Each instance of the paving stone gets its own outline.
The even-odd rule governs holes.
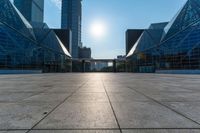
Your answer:
[[[78,130],[44,130],[42,131],[36,130],[34,131],[29,132],[32,133],[120,133],[120,131],[114,130],[115,131],[109,130],[82,130],[84,131]]]
[[[48,112],[56,105],[54,104],[50,104],[30,103],[0,103],[0,129],[29,129],[40,120],[45,116],[44,112]]]
[[[101,102],[109,102],[108,98],[107,97],[106,93],[101,93],[102,92],[98,93],[76,93],[68,99],[69,102],[73,102],[78,103],[76,102],[80,103],[81,101],[81,103],[96,102],[94,103]]]
[[[75,103],[67,102],[58,108],[44,120],[37,126],[36,125],[35,129],[50,129],[54,128],[56,129],[60,129],[75,128],[73,129],[82,128],[117,128],[117,125],[112,111],[110,105],[109,107],[109,103]]]
[[[130,103],[127,103],[123,104],[117,103],[113,103],[113,106],[117,116],[118,120],[120,124],[121,128],[189,128],[200,127],[200,126],[193,122],[185,118],[166,108],[156,103],[152,102],[134,102]]]
[[[23,100],[36,94],[37,93],[22,93],[16,92],[18,93],[9,92],[11,93],[7,92],[0,92],[0,102],[19,102]]]
[[[123,133],[199,133],[200,131],[199,129],[194,130],[196,129],[139,129],[137,130],[123,130]]]
[[[60,86],[50,89],[45,92],[49,93],[72,93],[80,86],[82,86],[80,85],[78,86],[72,86],[60,87]]]
[[[34,128],[39,130],[30,131],[32,133],[116,133],[120,132],[116,130],[112,131],[113,128],[118,129],[116,118],[119,122],[121,128],[129,128],[129,130],[122,130],[126,133],[133,132],[150,133],[193,133],[200,132],[199,130],[187,129],[188,128],[200,128],[199,124],[197,124],[186,118],[163,106],[154,102],[150,99],[144,96],[146,95],[170,107],[191,119],[200,122],[199,114],[200,106],[200,75],[182,75],[148,74],[118,73],[69,73],[65,74],[38,74],[16,75],[0,75],[0,122],[0,133],[25,133],[25,131],[21,130],[14,131],[14,129],[29,129],[37,123],[39,124]],[[69,99],[59,106],[51,113],[46,118],[44,113],[48,113],[70,94],[74,94]],[[106,93],[107,91],[117,117],[115,118]],[[161,129],[147,130],[143,128],[161,128]],[[163,128],[183,128],[181,129],[162,129]],[[142,128],[139,130],[131,130],[131,128]],[[2,130],[13,129],[12,131],[6,132]],[[142,95],[136,91],[143,93]],[[77,129],[85,129],[83,130],[75,130]],[[130,86],[133,90],[129,89]]]
[[[125,104],[127,102],[131,102],[140,101],[144,102],[146,101],[150,101],[152,100],[148,99],[144,96],[140,94],[132,92],[130,93],[123,92],[119,93],[115,93],[111,92],[113,93],[108,93],[109,97],[112,103],[113,102],[123,102]]]
[[[25,99],[22,101],[26,102],[30,102],[28,103],[32,102],[36,102],[40,103],[47,102],[45,103],[57,102],[57,103],[61,102],[66,98],[69,96],[70,96],[71,93],[48,93],[44,92],[46,93],[41,93]]]
[[[96,93],[94,92],[99,93],[105,93],[105,89],[102,87],[95,86],[89,87],[84,87],[86,86],[83,87],[77,91],[77,93],[81,92],[79,93],[83,92],[81,93],[85,92],[86,93],[92,93],[90,92]]]
[[[157,95],[153,94],[153,95],[146,93],[147,95],[158,101],[167,102],[180,102],[178,101],[183,102],[200,102],[200,93],[194,92],[196,93],[184,93],[178,92],[180,93],[165,93],[155,94]]]
[[[0,131],[0,133],[26,133],[27,131],[22,130],[18,131],[20,130],[16,131]]]
[[[118,93],[116,92],[121,93],[131,93],[134,91],[126,87],[118,87],[112,86],[110,87],[106,87],[106,91],[109,93]]]
[[[177,111],[194,120],[198,122],[199,124],[200,122],[200,102],[164,102],[164,104]]]

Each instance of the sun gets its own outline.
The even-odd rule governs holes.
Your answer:
[[[95,21],[97,22],[93,22],[91,25],[90,30],[92,36],[96,38],[103,38],[101,37],[105,36],[106,32],[106,27],[105,23],[104,23],[100,21]]]

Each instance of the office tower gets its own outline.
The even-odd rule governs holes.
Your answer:
[[[70,29],[72,32],[72,53],[71,53],[73,58],[79,58],[79,48],[83,47],[82,46],[81,39],[81,28],[82,10],[82,6],[81,1],[83,0],[62,0],[62,13],[61,28],[64,29]]]
[[[91,59],[91,48],[83,47],[79,49],[79,58],[86,59]]]
[[[42,23],[43,22],[44,10],[44,0],[14,0],[14,4],[17,8],[22,14],[29,22],[38,22]]]
[[[126,32],[126,56],[128,53],[139,38],[143,32],[145,30],[143,29],[128,29]]]

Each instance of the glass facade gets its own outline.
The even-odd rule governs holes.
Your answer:
[[[81,1],[83,0],[62,0],[62,16],[61,25],[62,29],[70,29],[72,32],[72,53],[71,53],[73,58],[79,58],[79,48],[83,47],[82,46],[81,39],[81,28],[82,10],[82,6]]]
[[[21,14],[11,3],[10,1],[6,0],[1,0],[0,3],[0,69],[11,70],[9,69],[26,70],[34,69],[39,70],[43,70],[43,72],[51,72],[70,71],[71,63],[70,54],[53,31],[49,29],[47,25],[40,28],[34,29]]]
[[[14,4],[17,8],[22,14],[29,22],[41,22],[41,23],[43,22],[44,10],[44,0],[14,0]]]
[[[128,62],[128,67],[129,71],[140,72],[153,72],[161,70],[200,70],[200,0],[188,0],[184,6],[175,16],[170,23],[164,23],[152,24],[149,29],[145,30],[127,56]]]

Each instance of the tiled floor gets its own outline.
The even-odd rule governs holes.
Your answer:
[[[200,75],[173,75],[151,74],[116,73],[78,73],[76,74],[52,74],[18,75],[0,75],[0,133],[123,133],[200,133]]]

